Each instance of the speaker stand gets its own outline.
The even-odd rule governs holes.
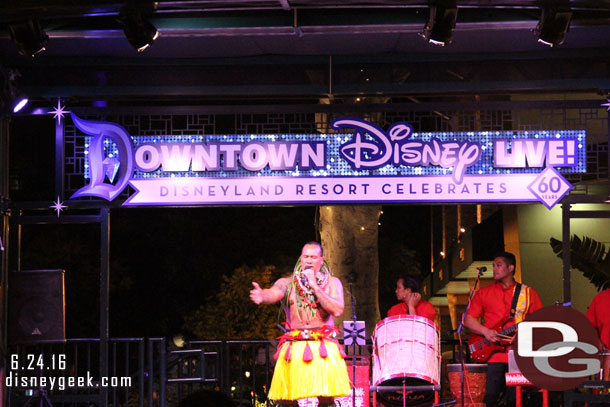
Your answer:
[[[39,387],[38,389],[34,390],[32,395],[26,400],[22,407],[28,407],[32,401],[38,399],[39,402],[38,407],[53,407],[52,403],[48,396],[47,390],[43,387]]]

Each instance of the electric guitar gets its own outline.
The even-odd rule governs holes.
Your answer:
[[[509,343],[503,344],[501,343],[509,340],[503,340],[499,343],[493,343],[489,341],[483,336],[478,335],[471,333],[468,342],[468,349],[473,360],[480,363],[486,362],[490,357],[494,353],[505,350]],[[517,329],[518,324],[515,324],[507,328],[500,330],[508,321],[499,324],[495,327],[493,329],[497,331],[499,335],[511,336]]]

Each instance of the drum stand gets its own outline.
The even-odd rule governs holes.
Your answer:
[[[385,386],[381,385],[377,386],[374,385],[369,388],[373,393],[373,406],[376,407],[377,405],[377,392],[383,392],[402,391],[403,395],[403,407],[406,407],[406,391],[434,391],[434,405],[430,407],[437,407],[454,404],[457,402],[455,400],[445,403],[440,403],[440,393],[441,385],[426,385],[406,386],[406,382],[407,381],[403,380],[403,386]]]

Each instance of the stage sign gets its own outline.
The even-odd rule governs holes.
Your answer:
[[[550,210],[572,187],[560,173],[585,173],[586,131],[519,131],[416,133],[410,124],[402,122],[394,123],[386,131],[362,119],[340,118],[330,125],[337,133],[296,135],[288,134],[146,136],[130,135],[117,123],[86,121],[72,113],[72,119],[77,128],[87,135],[85,149],[87,160],[85,176],[89,183],[71,197],[92,196],[112,201],[129,185],[135,191],[122,205],[314,204],[418,202],[543,202]]]

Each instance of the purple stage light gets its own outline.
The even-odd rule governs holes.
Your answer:
[[[24,106],[28,103],[29,99],[26,97],[22,97],[18,99],[17,100],[17,104],[16,102],[13,108],[13,113],[17,113],[21,110],[22,110]]]

